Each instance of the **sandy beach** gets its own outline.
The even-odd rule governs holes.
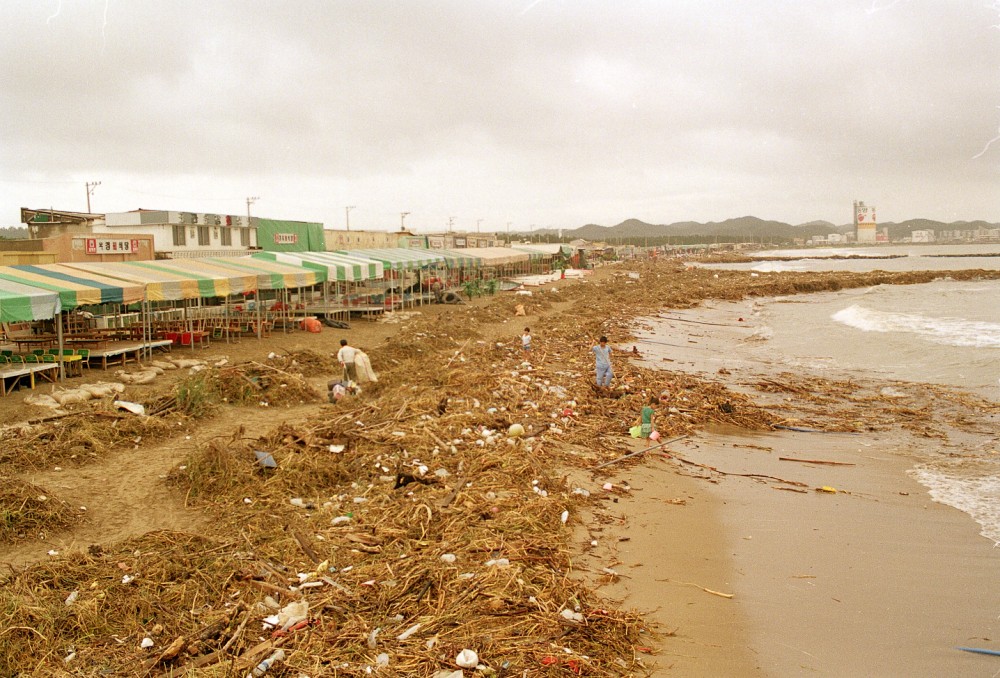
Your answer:
[[[44,635],[63,649],[72,643],[80,671],[141,662],[143,636],[178,651],[159,661],[165,669],[211,660],[204,646],[183,641],[220,615],[234,643],[230,665],[243,668],[277,642],[258,635],[236,642],[239,619],[263,616],[252,607],[207,604],[203,614],[189,614],[196,600],[256,600],[285,591],[324,559],[337,566],[332,595],[314,603],[314,628],[288,640],[289,666],[314,676],[335,660],[342,675],[366,675],[382,651],[397,675],[434,676],[464,645],[477,647],[487,667],[512,675],[544,675],[567,669],[601,676],[994,675],[996,659],[957,651],[956,646],[990,647],[996,640],[1000,554],[965,513],[937,503],[906,472],[922,449],[951,445],[947,422],[974,422],[978,401],[942,400],[940,390],[894,383],[913,407],[880,396],[884,384],[849,375],[788,374],[777,364],[736,360],[735,345],[754,339],[753,300],[725,301],[757,288],[774,293],[869,282],[869,278],[724,275],[639,265],[654,299],[631,295],[635,280],[613,265],[584,279],[547,284],[529,296],[480,299],[461,307],[433,306],[380,323],[358,322],[345,331],[275,333],[270,339],[175,352],[174,357],[199,356],[241,384],[280,372],[281,385],[323,392],[336,366],[328,359],[342,334],[369,353],[383,378],[359,397],[336,405],[266,393],[247,403],[223,402],[210,418],[175,417],[162,429],[128,437],[90,454],[54,422],[21,429],[9,443],[51,438],[43,453],[5,458],[4,475],[72,506],[88,506],[68,527],[30,530],[0,547],[0,559],[16,568],[6,580],[10,652],[25,652]],[[638,458],[616,461],[642,445],[624,435],[643,400],[665,387],[672,395],[657,424],[672,443]],[[614,393],[594,392],[589,344],[605,332],[619,349]],[[123,572],[175,571],[180,561],[200,572],[197,588],[165,574],[141,590],[116,584]],[[442,569],[437,553],[448,550],[460,564],[434,575],[435,600],[409,598],[398,580]],[[283,472],[262,484],[254,465],[225,459],[256,448],[275,450]],[[186,377],[174,372],[153,385],[129,387],[125,397],[153,403]],[[18,393],[0,401],[6,421],[24,421],[45,414]],[[401,494],[393,489],[394,467],[418,476],[439,467],[450,472]],[[525,441],[484,441],[513,420],[535,432]],[[88,607],[67,624],[64,598],[77,581]],[[658,314],[673,324],[652,336],[635,320]],[[509,577],[482,567],[503,555],[514,569]],[[519,333],[528,324],[535,339],[530,357],[521,353]],[[92,643],[77,639],[76,625],[100,629]],[[394,638],[415,622],[427,627],[408,641]],[[100,409],[93,423],[133,421]],[[61,649],[46,654],[43,671],[63,662]],[[330,456],[333,441],[353,446],[349,455]],[[392,630],[376,643],[368,634],[388,624]],[[41,593],[48,613],[24,602]],[[357,529],[330,522],[351,514]]]
[[[605,589],[646,610],[676,634],[663,645],[661,675],[709,676],[714,675],[849,675],[888,676],[995,675],[995,658],[958,651],[957,646],[991,647],[998,634],[998,601],[994,583],[1000,579],[1000,553],[966,513],[931,501],[926,489],[907,475],[923,447],[940,443],[898,431],[865,433],[751,432],[720,425],[648,454],[644,465],[620,471],[613,478],[633,486],[631,501],[621,500],[614,508],[626,516],[616,551],[623,577]],[[753,334],[751,303],[740,302],[684,312],[669,339],[670,368],[711,375],[727,364],[733,385],[776,372],[767,364],[735,364],[727,348]],[[732,594],[728,600],[703,589]],[[665,361],[647,352],[646,362]]]

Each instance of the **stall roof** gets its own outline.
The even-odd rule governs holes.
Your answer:
[[[20,322],[53,318],[62,310],[59,295],[54,292],[7,280],[0,280],[0,322]]]
[[[259,252],[252,255],[252,258],[287,263],[315,270],[327,271],[327,280],[334,281],[358,281],[380,279],[384,276],[384,265],[379,261],[329,252]]]
[[[204,267],[197,267],[197,259],[187,266],[175,266],[176,260],[149,261],[84,263],[67,264],[72,267],[142,284],[146,287],[146,298],[151,301],[169,301],[185,299],[223,297],[234,294],[244,294],[257,289],[257,275],[250,273],[234,272],[221,272]]]
[[[436,249],[432,251],[442,255],[446,260],[446,265],[450,268],[474,268],[481,267],[483,263],[482,259],[472,255],[466,250],[460,249],[456,250],[442,249]]]
[[[482,260],[484,266],[493,266],[523,262],[527,262],[531,259],[528,253],[511,248],[503,247],[488,247],[484,248],[467,248],[463,251]]]
[[[558,255],[568,255],[572,254],[572,248],[568,245],[560,243],[524,243],[515,245],[511,248],[526,251],[534,251],[553,256]]]
[[[131,303],[141,301],[144,296],[144,286],[69,267],[63,264],[46,264],[44,265],[19,265],[0,268],[0,279],[58,293],[60,301],[60,307],[64,310],[86,305],[94,305],[108,303]]]
[[[381,261],[386,268],[392,270],[414,270],[437,264],[445,263],[445,257],[436,250],[397,248],[374,248],[376,249],[338,250],[337,252],[357,257],[358,256]]]
[[[245,256],[241,257],[184,259],[172,259],[173,264],[197,270],[202,267],[206,269],[222,273],[249,273],[257,276],[257,288],[262,290],[310,287],[326,280],[326,272],[288,264]]]

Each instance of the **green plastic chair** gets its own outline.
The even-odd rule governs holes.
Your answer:
[[[45,351],[45,354],[54,355],[59,355],[59,349],[57,348],[50,348]]]
[[[23,358],[24,363],[35,363],[35,364],[39,363],[39,356],[33,353],[31,354],[26,354]]]
[[[90,349],[82,348],[76,350],[76,354],[81,356],[81,366],[89,369]]]
[[[23,364],[24,361],[21,355],[17,354],[14,354],[10,356],[9,355],[9,359],[12,364]]]
[[[39,348],[37,349],[33,349],[31,352],[33,355],[38,356],[44,355],[45,351],[45,349]]]
[[[62,351],[62,355],[65,356],[72,356],[76,353],[74,353],[74,349],[70,348],[64,348]],[[58,351],[56,354],[58,355]]]
[[[43,363],[56,363],[57,361],[56,356],[49,354],[44,354],[41,358]]]
[[[13,355],[13,351],[8,349],[2,349],[4,350],[0,350],[0,355],[2,355],[7,358],[8,358]]]

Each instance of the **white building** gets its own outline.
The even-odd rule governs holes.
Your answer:
[[[911,232],[911,243],[930,243],[935,241],[935,232],[932,230],[926,229],[928,230],[915,230]]]
[[[257,231],[257,219],[245,216],[141,209],[129,212],[105,214],[104,224],[95,223],[92,228],[93,233],[107,233],[124,232],[153,235],[157,255],[173,258],[236,256],[258,248]]]

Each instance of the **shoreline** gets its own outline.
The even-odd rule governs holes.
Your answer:
[[[503,580],[483,568],[483,553],[500,554],[529,576],[509,580],[511,585],[529,581],[561,582],[541,573],[536,548],[559,557],[558,571],[571,571],[587,578],[619,624],[608,628],[603,618],[609,613],[601,608],[580,608],[584,614],[597,614],[596,624],[584,626],[588,633],[632,634],[601,637],[596,644],[579,635],[565,646],[620,667],[627,666],[630,675],[646,675],[637,666],[657,664],[656,675],[783,675],[802,672],[803,663],[797,655],[792,661],[793,670],[785,670],[774,663],[788,652],[768,631],[778,627],[773,618],[757,618],[769,609],[750,595],[762,591],[782,601],[787,583],[802,583],[796,575],[817,573],[799,569],[774,582],[766,579],[761,585],[749,577],[760,575],[740,561],[741,548],[766,543],[765,533],[756,534],[728,518],[745,491],[752,514],[772,512],[780,519],[785,513],[798,517],[801,506],[837,507],[838,513],[847,513],[856,497],[850,493],[830,496],[811,493],[776,492],[752,479],[708,473],[710,465],[734,474],[740,468],[730,463],[733,449],[740,450],[753,473],[761,460],[773,458],[776,444],[756,445],[761,436],[786,436],[781,434],[748,433],[739,428],[738,437],[710,443],[713,438],[726,435],[717,422],[750,427],[797,421],[798,411],[808,424],[821,425],[812,414],[782,403],[798,400],[791,394],[829,382],[799,383],[783,375],[769,385],[790,388],[770,392],[746,370],[734,370],[726,347],[748,329],[744,325],[681,323],[691,331],[671,340],[670,355],[652,366],[689,369],[700,376],[665,375],[664,380],[674,382],[677,397],[682,398],[675,420],[662,430],[691,436],[670,447],[674,456],[651,455],[649,460],[609,466],[596,476],[588,472],[595,464],[625,454],[625,445],[637,442],[623,437],[621,424],[635,416],[635,405],[642,401],[637,388],[619,392],[610,398],[592,392],[592,357],[589,352],[592,338],[605,333],[622,341],[633,318],[664,312],[665,298],[674,299],[670,314],[690,314],[689,319],[703,318],[712,308],[690,308],[708,292],[706,285],[720,284],[720,294],[733,292],[732,284],[756,286],[761,279],[748,276],[715,276],[695,271],[684,277],[674,290],[674,274],[650,276],[652,306],[643,299],[621,306],[636,279],[610,267],[585,280],[550,285],[531,296],[484,299],[459,308],[432,307],[403,324],[363,324],[342,333],[371,354],[380,374],[380,384],[365,389],[363,397],[336,405],[274,403],[282,409],[259,410],[257,401],[230,410],[216,419],[201,422],[191,419],[161,443],[144,439],[142,446],[112,452],[106,459],[68,464],[68,471],[56,469],[39,480],[54,484],[54,493],[93,508],[86,515],[94,528],[109,524],[109,511],[100,514],[96,508],[105,503],[94,499],[125,492],[127,514],[143,519],[116,531],[114,548],[139,543],[144,552],[155,535],[147,530],[156,529],[142,514],[165,483],[152,467],[144,473],[140,463],[121,488],[87,481],[85,477],[99,477],[104,468],[116,468],[116,456],[147,455],[169,448],[178,456],[169,464],[214,463],[208,453],[214,440],[228,440],[234,435],[233,427],[249,414],[254,423],[238,433],[245,441],[258,436],[259,445],[281,448],[291,440],[311,441],[301,453],[288,457],[312,470],[305,478],[324,473],[332,465],[361,464],[350,471],[350,478],[370,477],[368,502],[397,507],[420,498],[428,507],[447,507],[447,512],[431,509],[435,518],[453,513],[464,516],[440,534],[442,549],[457,555],[462,568],[489,587]],[[167,489],[184,500],[184,509],[219,517],[231,514],[245,517],[238,526],[252,523],[262,538],[256,539],[257,556],[279,563],[289,572],[304,571],[311,556],[280,524],[298,524],[304,535],[316,535],[312,548],[318,548],[322,557],[332,557],[350,591],[368,592],[369,583],[385,576],[378,568],[391,563],[394,571],[420,563],[433,570],[442,567],[434,554],[421,553],[425,545],[405,539],[407,559],[399,560],[396,545],[389,554],[381,554],[390,542],[358,548],[329,517],[338,511],[355,513],[368,530],[410,536],[410,513],[366,517],[355,505],[341,506],[352,494],[328,496],[339,483],[312,488],[295,486],[285,473],[276,474],[273,487],[260,485],[257,478],[243,478],[238,468],[216,468],[217,472],[237,483],[232,489],[212,496],[211,503],[201,496],[188,494],[198,476],[179,477],[180,466],[167,474],[174,480]],[[447,633],[453,643],[470,643],[482,650],[483,627],[530,618],[561,634],[567,627],[553,613],[591,589],[584,587],[570,596],[560,591],[539,596],[537,590],[513,595],[508,591],[486,589],[489,606],[462,604],[447,608],[485,625],[473,631],[448,626],[438,612],[425,610],[430,601],[415,601],[413,609]],[[362,645],[365,634],[385,621],[383,615],[337,617],[337,632],[322,635],[318,630],[295,640],[297,666],[354,652],[363,661],[374,662]],[[310,374],[331,370],[328,360],[314,351],[327,351],[339,337],[334,333],[290,334],[261,343],[249,342],[233,345],[231,359],[260,359],[261,352],[276,347],[293,359],[276,364],[284,368],[300,360]],[[405,444],[426,460],[435,456],[432,440],[441,450],[430,469],[441,463],[451,474],[451,479],[415,487],[412,499],[384,485],[393,478],[368,470],[376,460],[388,469],[400,462],[410,466],[415,460],[400,449],[399,434],[406,434]],[[35,596],[39,586],[52,586],[37,579],[48,568],[73,568],[74,578],[91,580],[139,557],[137,547],[129,546],[128,551],[84,561],[68,559],[37,566],[11,580],[25,602]],[[524,455],[501,454],[498,448],[471,446],[477,423],[497,430],[499,417],[516,419],[545,432],[536,439],[542,443]],[[526,652],[523,644],[487,647],[484,653],[494,665],[503,656],[533,671],[532,659],[548,661],[551,644],[544,639]],[[653,372],[622,363],[620,373],[621,384],[654,389],[663,381]],[[554,475],[546,481],[554,464],[560,464],[558,472],[585,473],[592,497],[584,502]],[[190,609],[185,602],[162,615],[171,635],[186,636],[198,631],[197,624],[174,611]],[[801,625],[845,653],[855,651],[835,644],[837,629],[813,612]],[[752,552],[753,561],[772,565],[763,574],[772,575],[794,562],[787,553],[764,550],[762,555]],[[331,458],[325,442],[331,432],[347,437],[356,446],[349,456]],[[532,365],[525,367],[519,336],[524,325],[531,325],[537,343],[532,352]],[[829,484],[825,466],[817,470],[795,464],[795,474],[811,485]],[[216,573],[204,581],[230,582],[235,571],[225,561],[214,560],[204,566]],[[169,560],[201,558],[202,550],[188,535]],[[490,451],[488,458],[500,454],[494,465],[480,471],[472,484],[459,473],[481,462],[482,451]],[[224,520],[205,531],[219,548],[232,539]],[[288,498],[306,496],[325,508],[314,514],[303,514]],[[656,648],[642,632],[646,620],[655,621],[666,635]],[[562,565],[563,551],[551,551],[554,543],[569,556],[571,546],[598,541],[593,550],[572,551],[572,568]],[[461,600],[467,586],[445,578],[447,600]],[[606,479],[619,485],[627,481],[633,490],[602,495],[599,489]],[[324,413],[350,425],[332,428],[312,415],[299,421],[298,417],[310,413]],[[386,647],[391,655],[409,662],[415,655],[408,652],[389,638]],[[162,386],[134,386],[135,401],[145,400]],[[263,575],[269,585],[284,588],[286,577],[277,570]],[[38,656],[29,644],[36,642],[33,636],[17,637],[26,658]],[[51,595],[53,620],[62,616],[65,596]],[[127,661],[127,647],[105,655],[101,661]],[[525,527],[539,527],[533,541],[514,540]],[[428,367],[435,360],[450,366],[446,379]],[[293,417],[271,432],[272,420],[282,410]],[[611,509],[588,520],[582,505]],[[838,282],[819,276],[807,284],[821,289]],[[772,461],[779,466],[773,475],[792,477],[787,462]],[[107,647],[95,645],[84,650],[92,659],[107,652]],[[473,539],[457,539],[459,525],[480,535]],[[832,581],[851,580],[851,574],[837,571],[834,575],[821,574]],[[187,587],[179,581],[168,589],[171,594],[187,595]],[[521,319],[515,313],[515,302],[524,302],[529,313]],[[217,600],[233,592],[227,588],[207,592]],[[534,492],[532,479],[544,484],[550,495]],[[456,451],[446,452],[447,442],[465,438]],[[498,378],[488,383],[482,379],[485,365]],[[821,665],[813,671],[839,675],[843,672]],[[784,277],[768,283],[768,288],[785,288]],[[560,408],[571,407],[576,411],[558,420]],[[815,459],[827,453],[812,446],[808,452]],[[799,539],[791,528],[782,527],[782,536]],[[71,545],[73,532],[58,537],[64,544]],[[522,601],[535,598],[540,604],[526,609]],[[122,612],[121,621],[135,625],[127,610]],[[811,638],[795,645],[810,652]],[[582,540],[572,538],[586,526],[593,534],[584,533]],[[387,464],[383,455],[388,446],[395,450]],[[623,608],[636,608],[647,615],[641,618]],[[385,584],[395,586],[399,575],[394,573]],[[130,565],[149,572],[149,562]],[[86,474],[74,474],[72,468],[91,468]],[[805,441],[823,441],[827,436],[805,437]],[[357,625],[345,636],[342,624]],[[132,533],[138,541],[118,542]],[[364,431],[349,423],[364,420]],[[795,519],[793,527],[806,528],[804,521]],[[848,491],[860,491],[858,487],[840,483]],[[569,522],[557,511],[565,505]],[[525,511],[534,517],[526,523],[521,516]],[[506,634],[489,635],[507,643]],[[193,355],[211,356],[215,351],[199,352]],[[108,502],[112,514],[120,504]],[[252,415],[266,411],[274,414],[266,417]],[[322,388],[326,378],[313,378]],[[334,614],[326,609],[316,619]],[[424,639],[412,640],[410,651]],[[771,506],[776,497],[787,503]],[[832,395],[846,400],[843,390]],[[593,597],[594,605],[601,605],[598,595]],[[85,502],[82,491],[91,493]],[[832,526],[828,534],[838,536]],[[431,664],[441,659],[428,657]],[[156,596],[165,601],[162,590]],[[434,633],[433,627],[420,633]]]
[[[968,514],[932,500],[927,489],[906,473],[926,453],[940,444],[895,428],[867,433],[756,432],[718,426],[669,446],[673,461],[659,452],[620,474],[658,483],[654,491],[634,491],[630,525],[622,531],[638,559],[657,558],[656,568],[638,567],[618,587],[626,603],[641,605],[655,591],[661,601],[679,596],[684,604],[662,604],[653,614],[666,631],[677,626],[676,636],[664,639],[659,663],[663,675],[794,675],[798,674],[891,676],[991,675],[996,661],[957,650],[958,646],[994,647],[1000,627],[995,582],[1000,580],[1000,552],[979,533],[980,527]],[[750,310],[752,300],[669,313],[678,320],[669,341],[661,344],[640,329],[635,340],[646,366],[721,380],[732,390],[745,390],[750,376],[779,372],[774,365],[733,360],[733,347],[753,334]],[[734,594],[730,601],[696,588],[661,583],[663,567],[702,587]],[[688,497],[685,505],[662,505],[662,491]],[[676,527],[677,517],[696,528],[686,532]],[[677,640],[693,653],[674,654]],[[799,463],[788,459],[809,459],[834,463]]]

